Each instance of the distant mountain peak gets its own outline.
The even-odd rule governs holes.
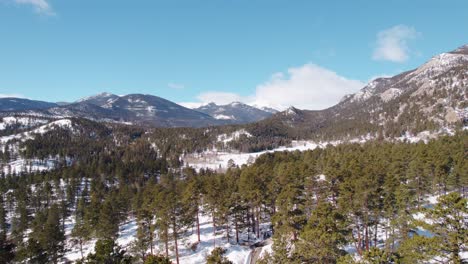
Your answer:
[[[101,92],[103,93],[98,94],[98,96],[104,96],[105,97],[114,96],[116,95],[111,93],[105,92]]]
[[[298,114],[300,110],[294,107],[295,106],[291,106],[284,111],[285,115],[296,115]]]
[[[468,55],[468,44],[464,44],[466,45],[463,45],[455,50],[449,53],[455,53],[464,54]]]
[[[101,99],[113,98],[118,97],[120,97],[116,95],[111,93],[105,92],[100,93],[95,95],[85,97],[78,100],[75,102],[82,102],[94,100]]]
[[[259,107],[259,109],[260,109],[267,112],[274,114],[279,112],[278,110],[273,108],[264,106],[265,107]]]

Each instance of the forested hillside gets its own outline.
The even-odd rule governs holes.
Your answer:
[[[74,120],[72,126],[55,129],[20,143],[20,151],[27,157],[57,156],[73,162],[42,173],[1,174],[0,241],[2,262],[44,263],[65,262],[69,259],[91,263],[158,263],[167,257],[175,262],[217,245],[252,245],[273,235],[273,247],[261,254],[265,263],[347,263],[355,261],[366,263],[424,263],[436,259],[446,262],[459,263],[461,257],[466,257],[467,211],[466,198],[468,183],[468,133],[464,131],[452,136],[415,144],[375,141],[362,144],[346,144],[303,152],[278,152],[260,156],[252,166],[233,167],[223,174],[203,169],[198,173],[192,169],[181,167],[177,145],[154,145],[141,129],[132,127],[114,128],[83,120]],[[125,239],[133,241],[122,249],[116,246],[122,239],[122,226],[132,222],[137,229]],[[208,219],[213,227],[213,244],[204,242],[206,224],[199,219]],[[192,151],[204,144],[202,135],[195,135],[200,141],[191,143]],[[176,136],[198,132],[181,130]],[[221,258],[222,250],[217,250],[213,259]],[[186,243],[188,236],[195,239],[191,245]],[[435,205],[433,199],[440,196],[439,204]]]

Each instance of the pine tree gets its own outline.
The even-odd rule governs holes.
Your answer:
[[[91,238],[91,232],[90,228],[85,221],[84,217],[77,214],[75,220],[75,225],[73,228],[71,235],[78,243],[80,246],[81,259],[83,259],[84,258],[83,253],[83,244]]]
[[[7,240],[8,226],[6,219],[6,212],[3,199],[3,195],[0,195],[0,263],[8,263],[12,260],[14,256],[13,251],[13,245]]]
[[[211,253],[211,254],[206,257],[206,263],[209,264],[232,264],[234,263],[230,261],[224,256],[227,251],[228,250],[218,247],[217,246]]]
[[[113,239],[117,238],[118,228],[119,228],[118,224],[119,224],[118,218],[116,214],[116,209],[112,205],[112,198],[109,198],[104,201],[100,212],[99,221],[97,227],[97,237],[104,239]]]
[[[317,207],[313,212],[300,236],[299,242],[297,244],[297,254],[301,256],[301,260],[310,263],[335,263],[339,257],[346,253],[340,248],[346,244],[349,233],[345,217],[338,212],[329,202],[320,202]]]
[[[57,263],[63,252],[65,236],[61,227],[60,216],[60,210],[58,206],[54,204],[51,208],[37,212],[33,224],[33,229],[28,242],[27,250],[34,253],[32,257],[36,256],[40,259],[44,258],[51,263]]]
[[[40,240],[41,244],[43,244],[50,257],[49,259],[56,263],[63,252],[64,248],[64,242],[65,238],[60,219],[61,219],[60,214],[60,209],[58,205],[53,205],[48,211],[47,220],[44,227],[43,233]]]
[[[2,246],[5,242],[6,244],[8,229],[8,225],[6,219],[6,213],[7,213],[5,209],[3,195],[0,194],[0,246]]]
[[[128,264],[132,263],[132,258],[126,254],[125,250],[122,250],[118,244],[116,244],[114,240],[110,239],[104,239],[96,241],[95,249],[95,253],[88,255],[86,263],[93,264],[112,264],[116,263],[123,264]]]
[[[151,247],[151,256],[152,254],[152,238],[153,240],[152,231],[152,217],[151,212],[144,210],[140,210],[137,216],[137,232],[134,247],[141,257],[144,262],[147,250]]]
[[[191,219],[189,212],[186,208],[182,200],[182,195],[184,188],[184,183],[176,179],[174,175],[169,174],[164,176],[161,182],[162,186],[158,191],[158,196],[155,200],[156,206],[157,204],[158,224],[162,229],[166,244],[166,255],[168,251],[167,237],[169,236],[168,231],[170,227],[172,230],[172,237],[174,244],[176,259],[177,264],[179,263],[178,243],[181,232],[190,225]]]
[[[202,192],[203,192],[201,180],[196,176],[194,171],[186,169],[185,172],[187,175],[187,184],[182,198],[185,205],[188,210],[187,215],[192,218],[192,222],[194,222],[196,226],[197,238],[198,243],[202,242],[201,241],[200,236],[200,219],[199,221],[201,203],[202,197]]]
[[[423,199],[424,194],[428,192],[430,186],[429,179],[425,176],[424,165],[422,161],[422,155],[418,154],[409,164],[407,176],[408,176],[409,184],[410,188],[416,193],[416,204],[418,208],[420,207]]]
[[[168,258],[164,256],[158,255],[148,255],[145,259],[143,263],[144,264],[172,264],[171,260]]]

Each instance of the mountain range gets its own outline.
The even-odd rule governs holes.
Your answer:
[[[468,118],[468,44],[455,50],[437,55],[418,68],[387,78],[379,78],[370,82],[357,93],[345,96],[338,104],[327,109],[318,111],[296,109],[292,107],[280,113],[272,109],[261,109],[238,102],[225,105],[208,104],[194,109],[190,109],[154,95],[132,94],[121,96],[105,93],[84,98],[69,104],[43,102],[17,98],[0,98],[0,115],[41,115],[49,117],[80,117],[99,121],[127,123],[157,127],[203,127],[208,126],[249,123],[258,130],[268,130],[273,124],[287,130],[293,128],[297,136],[331,133],[343,135],[360,134],[369,131],[395,135],[404,131],[419,131],[462,124],[466,125]]]
[[[264,110],[257,108],[238,102],[225,105],[218,105],[211,103],[196,109],[190,109],[165,99],[153,95],[133,94],[121,96],[108,93],[102,93],[100,94],[84,98],[72,103],[52,103],[16,98],[0,98],[0,110],[3,116],[12,114],[21,115],[32,115],[36,116],[41,115],[48,117],[75,117],[86,118],[98,121],[129,123],[133,124],[157,127],[197,127],[232,124],[241,124],[258,121],[271,116],[275,110],[271,109]]]

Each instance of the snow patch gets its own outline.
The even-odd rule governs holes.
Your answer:
[[[49,122],[48,120],[29,117],[15,117],[9,116],[11,117],[5,117],[1,118],[4,120],[0,123],[0,130],[3,130],[10,126],[17,124],[23,127],[32,127],[38,125],[44,124]]]
[[[222,115],[224,114],[220,114],[212,116],[216,119],[221,120],[231,120],[235,119],[235,117],[231,115],[232,116]]]
[[[54,121],[50,123],[39,127],[31,131],[26,132],[8,136],[0,137],[0,144],[4,144],[11,140],[16,139],[23,141],[25,141],[29,139],[32,139],[34,134],[43,134],[47,132],[52,130],[57,127],[64,128],[71,128],[72,126],[72,121],[68,119],[64,119],[60,120]]]
[[[402,90],[395,88],[391,88],[385,91],[381,94],[380,95],[381,100],[385,102],[388,102],[392,100],[402,94]]]
[[[232,141],[237,140],[243,135],[247,136],[248,137],[252,137],[252,135],[244,129],[240,129],[242,130],[238,130],[228,135],[229,134],[222,134],[218,136],[217,141],[220,142],[227,143]]]

